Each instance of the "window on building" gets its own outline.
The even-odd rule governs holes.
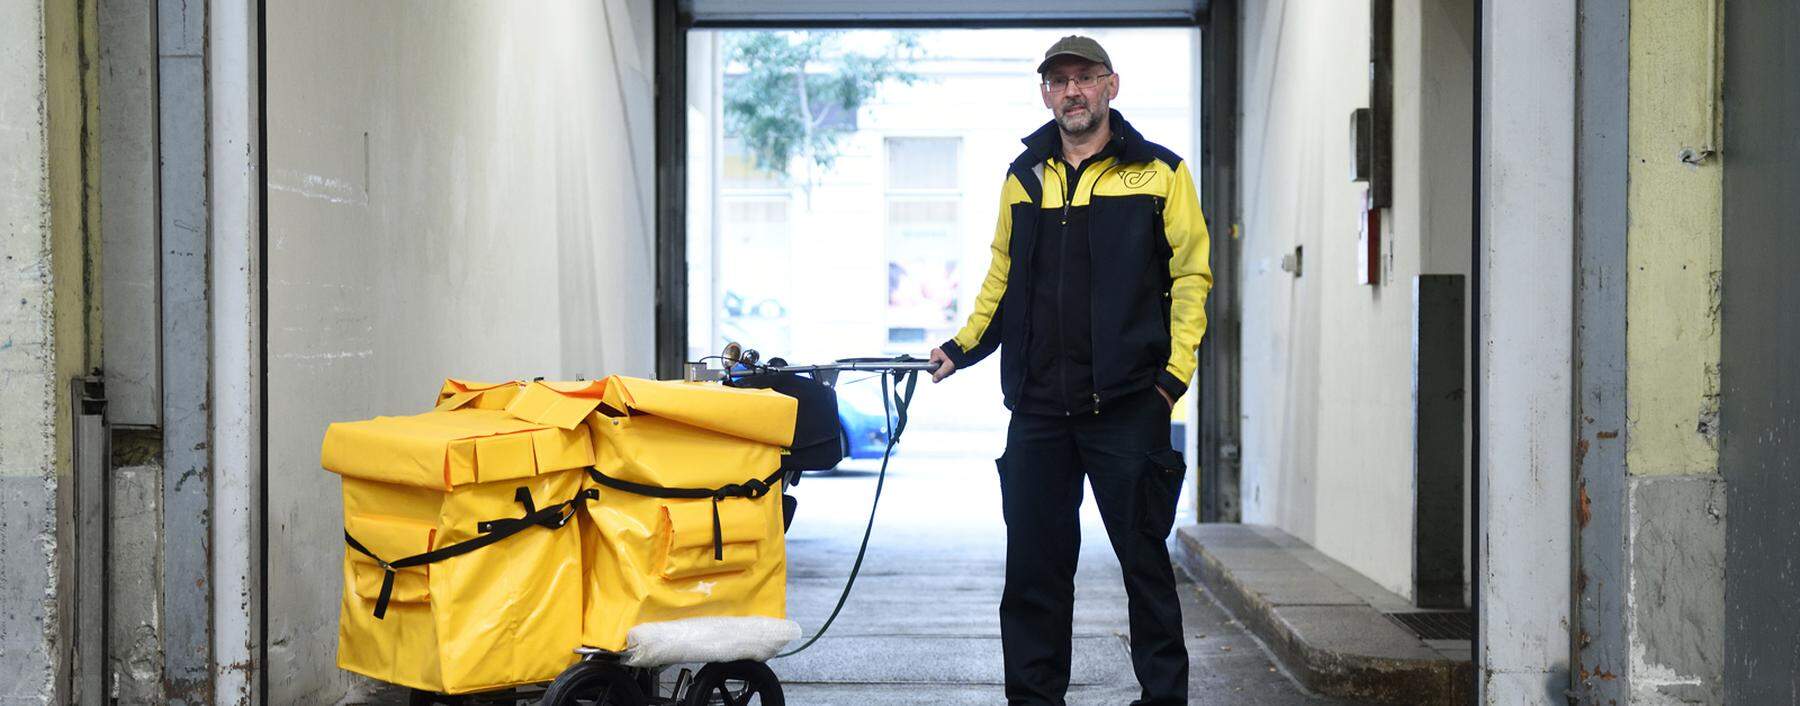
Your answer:
[[[793,197],[780,174],[759,168],[741,140],[728,137],[723,142],[720,179],[718,254],[722,262],[718,308],[720,331],[722,340],[754,342],[771,350],[788,351],[792,272]]]
[[[921,346],[947,339],[956,324],[959,300],[960,204],[963,197],[958,176],[961,139],[955,138],[918,137],[891,137],[886,140],[886,216],[888,283],[886,322],[889,345]]]

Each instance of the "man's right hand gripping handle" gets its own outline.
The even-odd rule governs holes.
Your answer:
[[[956,367],[954,363],[943,351],[941,347],[932,349],[928,360],[936,366],[932,371],[932,379],[934,383],[940,382],[955,372]]]

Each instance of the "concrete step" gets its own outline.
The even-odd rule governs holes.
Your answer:
[[[1386,614],[1413,609],[1406,601],[1284,532],[1270,527],[1234,524],[1201,524],[1179,529],[1179,562],[1270,649],[1306,688],[1333,697],[1397,704],[1472,704],[1475,684],[1467,641],[1423,641]]]

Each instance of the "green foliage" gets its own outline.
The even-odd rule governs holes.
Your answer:
[[[846,124],[827,120],[836,110],[853,115],[887,82],[914,83],[918,76],[899,67],[904,57],[916,56],[917,38],[902,33],[879,53],[867,54],[843,48],[843,32],[811,31],[760,31],[731,35],[726,44],[726,57],[734,68],[745,72],[727,75],[724,106],[727,134],[743,139],[760,169],[783,174],[795,157],[804,157],[820,167],[829,169],[838,155],[838,141],[852,130]]]

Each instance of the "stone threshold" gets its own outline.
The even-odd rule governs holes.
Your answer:
[[[1180,527],[1178,561],[1272,651],[1305,687],[1327,696],[1394,704],[1473,704],[1475,684],[1468,640],[1422,640],[1385,614],[1418,610],[1404,599],[1279,529],[1267,526],[1211,523]]]

